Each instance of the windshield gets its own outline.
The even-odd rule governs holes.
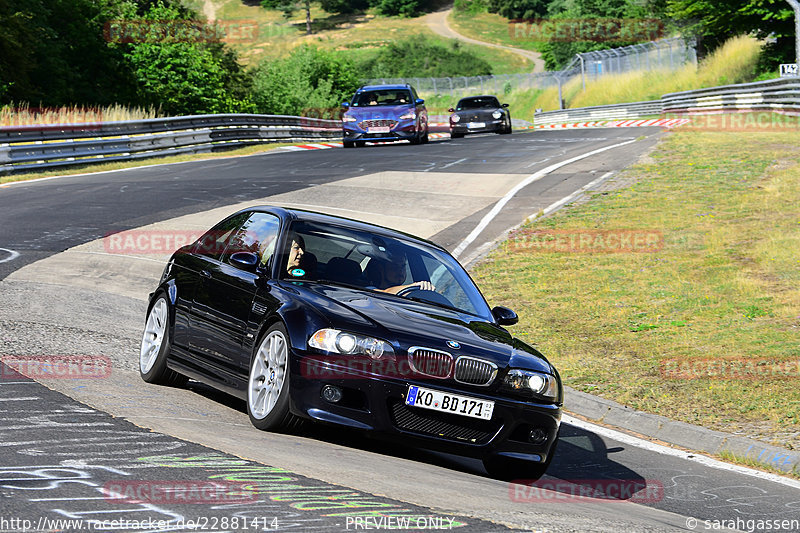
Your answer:
[[[281,277],[285,279],[322,282],[389,294],[408,286],[408,291],[402,292],[396,297],[420,301],[474,315],[492,322],[491,312],[482,295],[458,262],[447,253],[433,247],[340,226],[298,221],[291,226],[282,261]],[[434,290],[424,290],[415,284],[428,281]]]
[[[385,106],[392,105],[407,105],[413,103],[411,92],[407,89],[382,89],[363,91],[356,95],[352,103],[353,107]]]
[[[473,98],[466,98],[459,101],[457,108],[457,110],[478,109],[494,109],[500,107],[499,101],[494,97],[477,97]]]

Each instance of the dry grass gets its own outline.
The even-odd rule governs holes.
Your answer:
[[[575,77],[563,86],[562,92],[569,108],[651,100],[659,99],[663,94],[728,84],[740,83],[752,81],[755,76],[755,67],[762,43],[750,37],[743,36],[732,39],[700,63],[696,69],[694,65],[687,65],[675,71],[664,70],[646,71],[637,71],[620,74],[603,76],[595,80],[588,80],[586,91],[582,91],[580,77]],[[541,108],[546,111],[558,109],[557,88],[549,88],[541,93],[533,103],[532,108]]]
[[[0,107],[0,126],[17,126],[63,124],[92,123],[155,118],[160,114],[153,108],[131,108],[118,105],[103,108],[97,107],[81,107],[77,106],[50,108],[32,107],[26,103],[17,105],[11,104]]]
[[[540,348],[561,371],[567,385],[643,410],[688,422],[769,440],[788,447],[800,448],[800,376],[780,372],[761,378],[716,379],[700,376],[682,380],[663,374],[666,359],[686,363],[708,360],[762,358],[787,364],[800,361],[797,333],[800,329],[800,221],[796,207],[800,202],[800,133],[796,130],[753,133],[685,131],[673,133],[653,155],[654,161],[631,168],[626,174],[639,180],[632,188],[597,195],[593,201],[561,212],[551,218],[533,222],[530,227],[580,231],[634,229],[663,231],[665,247],[656,253],[616,253],[606,254],[539,252],[515,249],[507,243],[474,271],[490,302],[518,309],[521,319],[517,334]]]

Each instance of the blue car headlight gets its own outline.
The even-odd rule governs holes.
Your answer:
[[[315,348],[329,352],[347,355],[366,355],[373,359],[377,359],[394,355],[393,348],[388,342],[374,338],[355,334],[335,329],[325,328],[317,331],[309,338],[308,345],[313,348]]]
[[[533,371],[518,369],[511,369],[503,380],[502,388],[508,391],[519,393],[529,397],[532,395],[554,401],[558,400],[559,390],[556,378],[552,375]]]
[[[356,122],[357,120],[357,118],[352,116],[347,115],[343,115],[342,117],[342,121],[343,123],[348,122]]]
[[[401,119],[415,119],[416,117],[416,113],[413,111],[411,111],[404,114],[399,117]]]

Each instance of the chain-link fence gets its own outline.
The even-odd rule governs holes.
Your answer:
[[[585,79],[594,79],[600,76],[638,70],[676,69],[690,62],[696,64],[696,54],[693,42],[688,42],[682,38],[671,38],[618,48],[576,54],[564,70],[539,73],[439,78],[384,78],[361,80],[365,84],[412,84],[422,97],[448,96],[453,100],[469,95],[490,93],[501,96],[507,94],[513,90],[540,89],[561,85],[574,76],[583,75]]]

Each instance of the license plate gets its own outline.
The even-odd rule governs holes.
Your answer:
[[[390,131],[390,127],[386,126],[383,126],[379,127],[368,127],[367,129],[367,133],[389,133]]]
[[[467,124],[468,128],[483,128],[485,127],[485,123],[483,122],[471,122]]]
[[[406,405],[486,420],[490,420],[493,412],[494,402],[444,392],[410,385],[405,402]]]

